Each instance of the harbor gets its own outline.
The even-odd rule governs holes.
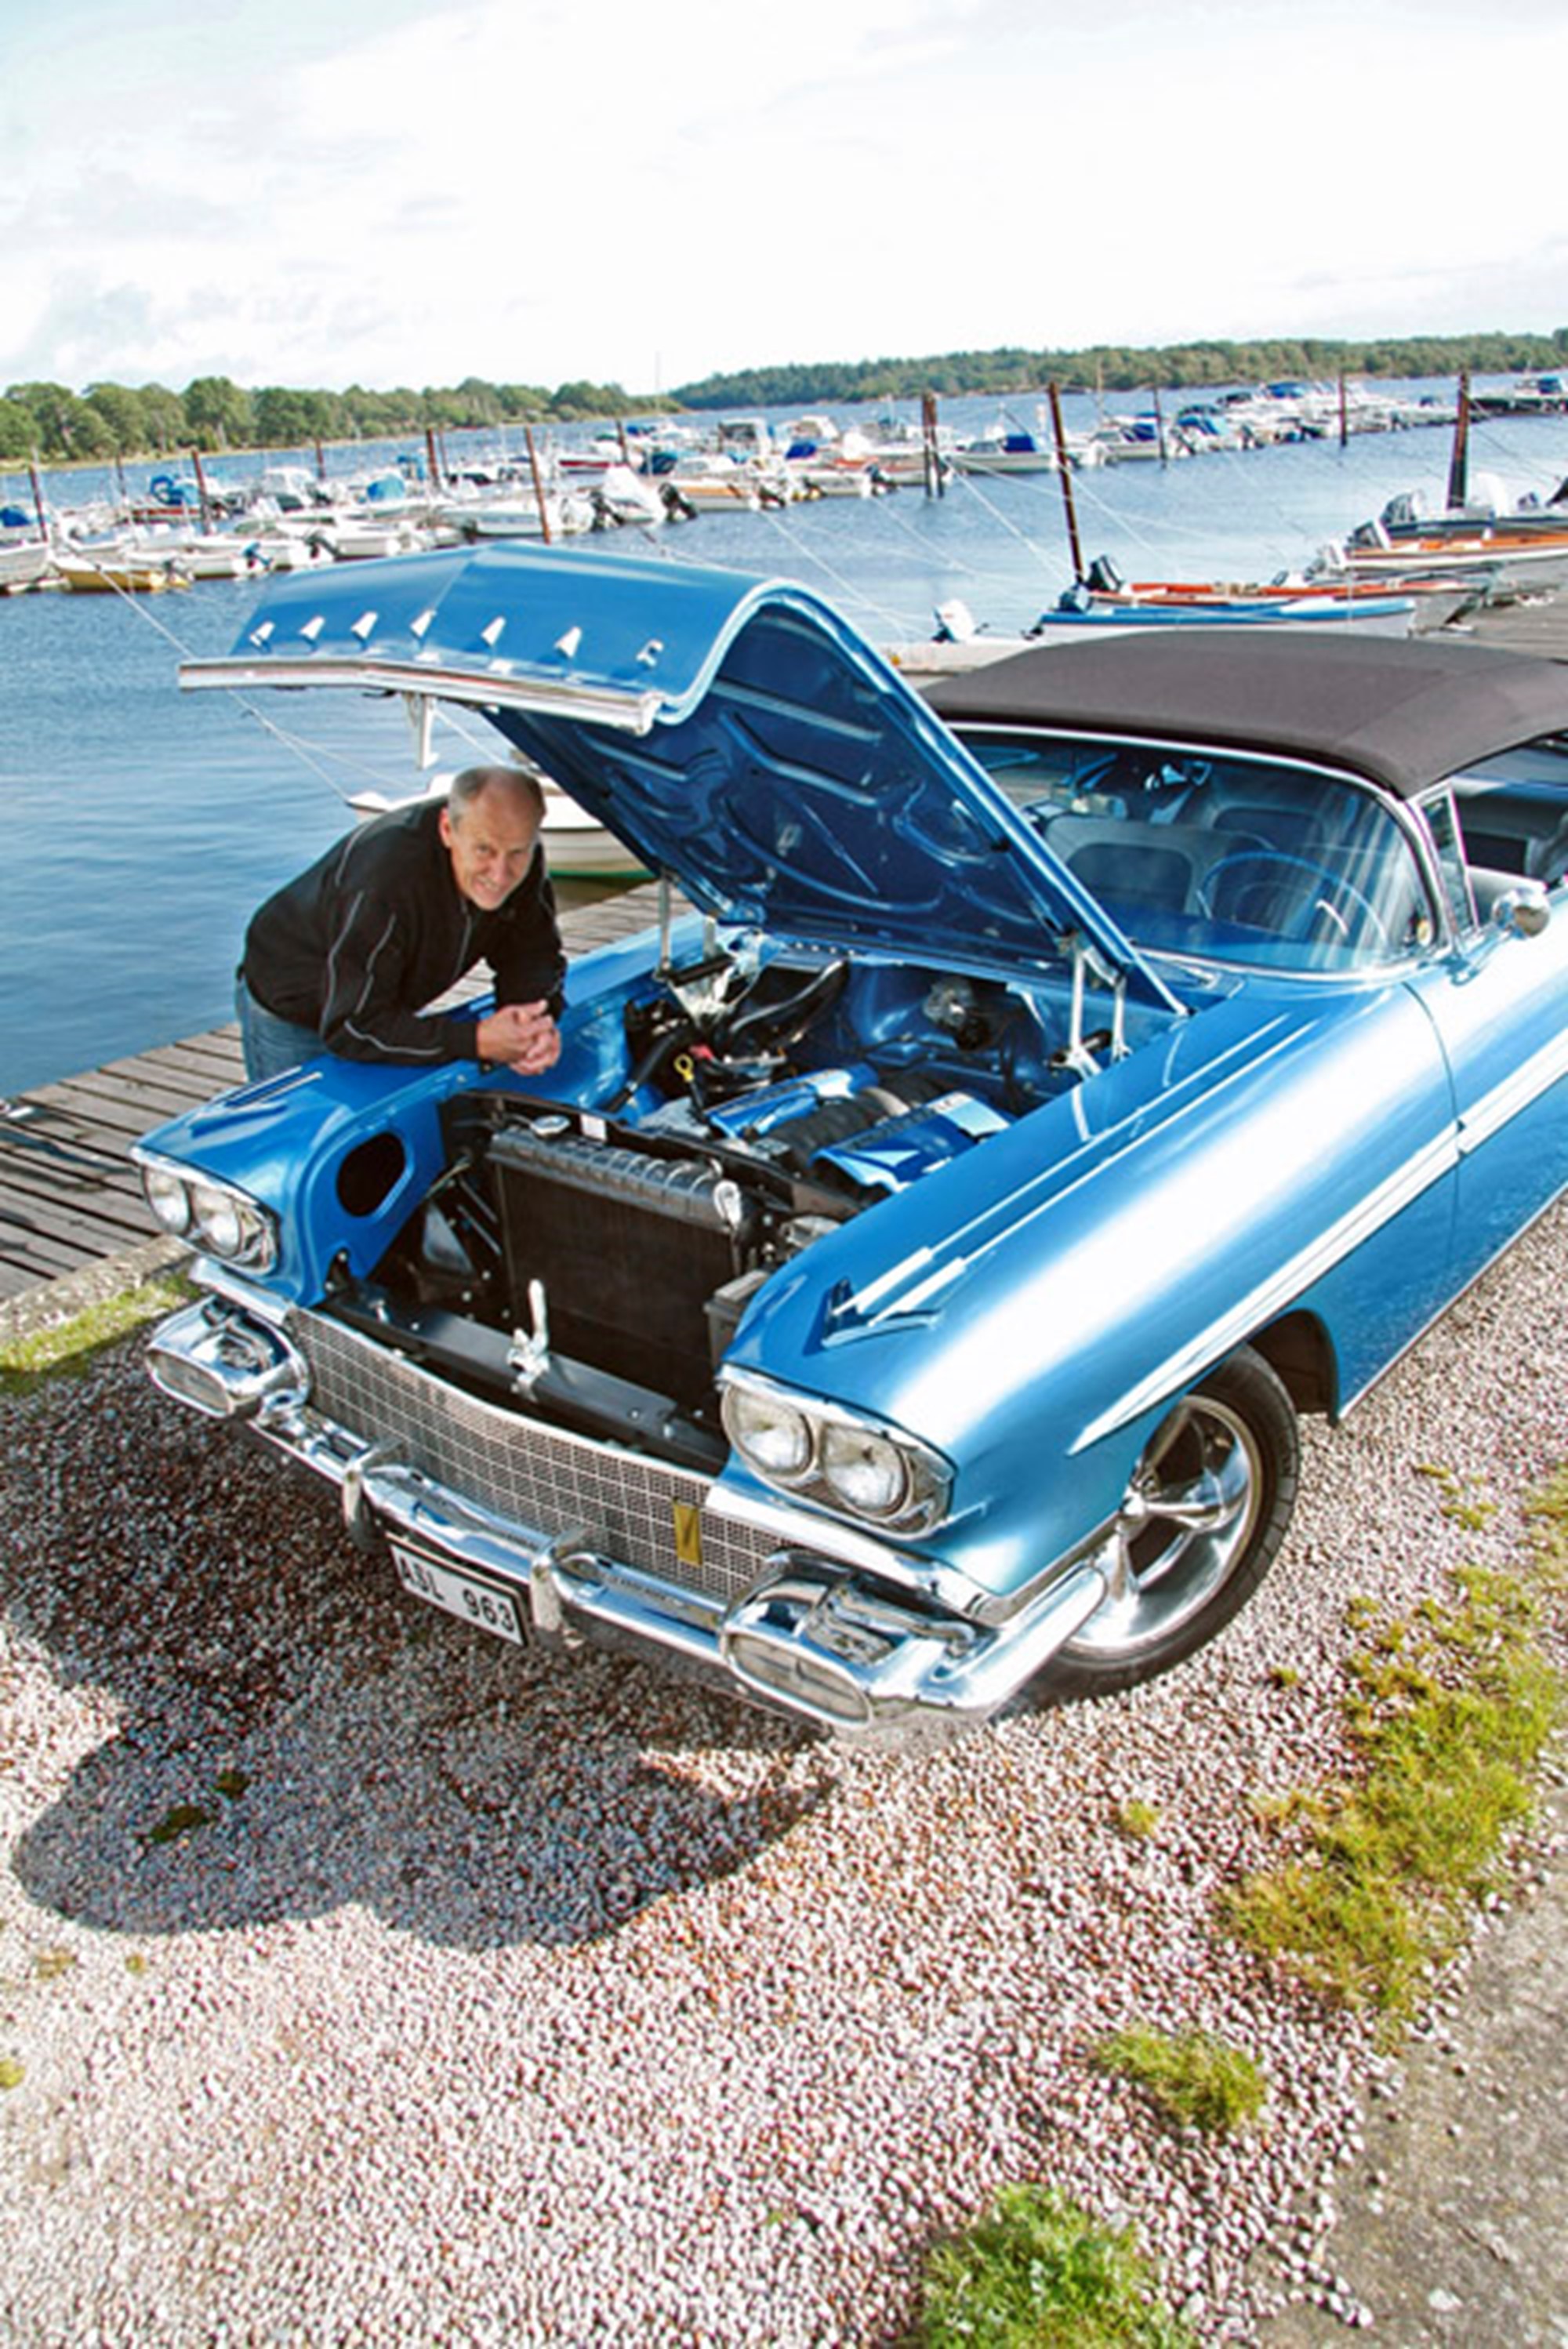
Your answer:
[[[182,457],[46,481],[36,461],[0,484],[0,591],[150,595],[338,562],[375,559],[492,539],[558,541],[628,528],[643,534],[708,514],[764,513],[830,499],[872,500],[903,489],[941,498],[952,485],[1074,476],[1107,468],[1229,458],[1304,443],[1346,449],[1355,439],[1440,429],[1467,434],[1471,422],[1558,418],[1568,409],[1561,378],[1542,375],[1471,392],[1465,378],[1455,387],[1284,381],[1186,394],[1152,390],[1130,406],[1079,393],[1064,401],[1055,383],[1011,400],[959,400],[946,419],[934,394],[911,411],[837,419],[830,413],[665,419],[573,435],[526,424],[510,432],[425,430],[421,446],[211,454],[193,447]]]

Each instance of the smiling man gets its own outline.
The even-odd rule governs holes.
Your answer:
[[[456,776],[448,797],[393,810],[357,828],[261,906],[249,925],[235,991],[248,1077],[273,1076],[323,1050],[354,1060],[419,1065],[469,1058],[534,1076],[552,1065],[561,1050],[557,1027],[565,968],[552,890],[538,841],[544,803],[536,778],[512,767],[477,767]],[[496,975],[496,1009],[482,1019],[432,1014],[426,1009],[482,960]]]

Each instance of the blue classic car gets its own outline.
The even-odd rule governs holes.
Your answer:
[[[201,1296],[156,1333],[151,1373],[171,1397],[243,1425],[335,1486],[354,1536],[387,1552],[408,1590],[515,1642],[619,1642],[716,1672],[734,1690],[848,1737],[907,1740],[977,1723],[1025,1691],[1056,1699],[1115,1691],[1181,1663],[1256,1590],[1284,1539],[1298,1485],[1298,1413],[1340,1415],[1568,1180],[1568,669],[1464,646],[1304,630],[1183,631],[1025,652],[921,694],[804,590],[673,564],[492,549],[278,584],[229,658],[187,668],[187,685],[344,687],[468,704],[669,884],[658,928],[574,963],[558,1066],[528,1084],[468,1061],[414,1071],[321,1058],[165,1124],[139,1151],[153,1213],[192,1247]]]

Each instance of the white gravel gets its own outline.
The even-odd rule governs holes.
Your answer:
[[[1466,1560],[1518,1557],[1523,1498],[1568,1456],[1568,1337],[1560,1296],[1568,1211],[1546,1217],[1337,1433],[1309,1426],[1305,1495],[1291,1544],[1263,1594],[1225,1640],[1170,1680],[1104,1705],[1017,1716],[922,1762],[858,1756],[629,1662],[522,1657],[402,1598],[387,1568],[341,1539],[329,1500],[261,1451],[160,1401],[128,1346],[91,1374],[0,1405],[5,1539],[0,1665],[0,2054],[25,2075],[0,2100],[0,2336],[24,2344],[889,2344],[910,2321],[923,2249],[1012,2178],[1046,2178],[1109,2218],[1130,2218],[1202,2342],[1246,2342],[1287,2286],[1358,2315],[1318,2260],[1340,2163],[1356,2158],[1367,2092],[1398,2087],[1363,2023],[1324,2011],[1217,1933],[1215,1893],[1269,1850],[1252,1796],[1333,1774],[1351,1595],[1408,1607]],[[1216,2031],[1264,2062],[1272,2091],[1264,2126],[1228,2144],[1174,2133],[1088,2060],[1097,2036],[1131,2020]],[[1446,1468],[1496,1514],[1462,1527],[1426,1465]],[[149,1837],[181,1805],[210,1816],[168,1843]],[[1117,1824],[1132,1798],[1159,1810],[1148,1840]]]

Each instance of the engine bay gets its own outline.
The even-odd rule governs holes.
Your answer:
[[[1110,993],[1106,1026],[1084,1032],[1088,971],[1042,1000],[1016,985],[936,968],[717,950],[683,968],[665,966],[624,999],[622,1071],[593,1108],[500,1090],[461,1092],[444,1107],[445,1172],[367,1282],[337,1293],[333,1309],[480,1392],[508,1394],[562,1423],[709,1469],[725,1458],[714,1378],[750,1298],[772,1275],[833,1228],[936,1173],[1127,1050],[1120,995]]]

